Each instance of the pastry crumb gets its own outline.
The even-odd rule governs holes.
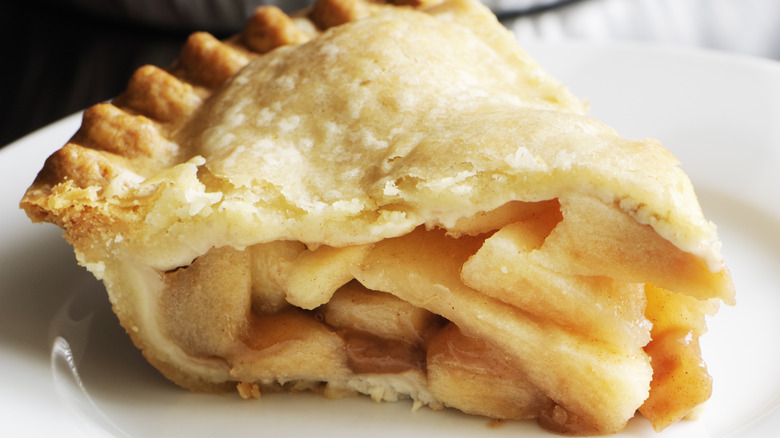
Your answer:
[[[261,397],[261,393],[257,384],[246,382],[241,382],[237,384],[237,390],[240,396],[244,399],[258,399]]]

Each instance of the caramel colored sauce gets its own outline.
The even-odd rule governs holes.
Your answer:
[[[469,413],[493,418],[514,419],[528,419],[538,417],[552,402],[543,392],[527,381],[515,361],[500,350],[483,341],[463,334],[455,324],[450,323],[431,338],[428,351],[428,380],[431,391],[440,399],[447,400],[447,404]]]
[[[348,366],[355,374],[393,374],[415,369],[425,371],[426,352],[424,348],[401,340],[384,339],[365,332],[349,330],[342,330],[339,334],[346,343]]]
[[[686,416],[692,408],[708,400],[712,392],[712,379],[701,356],[698,336],[685,329],[667,331],[657,337],[644,349],[651,358],[651,363],[654,372],[649,397],[639,410],[645,417],[649,419],[656,430],[661,430]]]
[[[489,372],[493,374],[498,374],[502,377],[514,372],[512,368],[505,357],[498,356],[496,350],[480,340],[465,335],[453,324],[449,324],[447,328],[438,335],[428,351],[431,361],[447,360],[464,367],[470,368],[479,372]]]
[[[270,353],[280,351],[312,338],[315,334],[330,341],[333,352],[344,356],[347,368],[354,374],[395,374],[410,370],[425,370],[426,352],[424,346],[396,339],[387,339],[362,331],[341,328],[337,329],[329,326],[322,321],[318,313],[289,308],[277,314],[260,316],[252,314],[249,325],[242,338],[244,345],[257,353]]]
[[[257,316],[253,314],[251,318],[247,329],[242,339],[245,345],[253,350],[260,351],[277,348],[287,343],[306,339],[313,332],[327,330],[325,326],[316,320],[307,312],[292,308],[288,308],[283,311],[272,315]]]
[[[688,415],[692,409],[709,399],[712,392],[712,381],[702,357],[698,339],[706,330],[705,316],[708,304],[687,296],[670,292],[647,284],[646,291],[648,302],[645,315],[653,322],[652,341],[643,349],[650,357],[653,370],[653,379],[650,384],[650,395],[639,410],[651,423],[654,429],[659,431]]]

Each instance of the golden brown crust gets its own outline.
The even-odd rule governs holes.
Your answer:
[[[257,8],[252,16],[247,23],[246,27],[241,36],[243,43],[255,52],[262,54],[281,46],[299,44],[309,39],[309,36],[297,27],[291,17],[286,14],[280,9],[274,6],[263,6]]]
[[[210,34],[205,32],[196,32],[188,38],[181,52],[178,65],[174,71],[193,82],[211,88],[217,87],[229,78],[248,62],[249,58],[247,54],[238,48],[220,41]]]
[[[148,65],[140,68],[134,73],[129,82],[126,91],[114,101],[114,105],[130,107],[137,112],[157,121],[165,123],[171,123],[187,117],[201,104],[202,100],[192,85],[183,81],[166,71],[155,66]]]
[[[154,157],[164,150],[160,143],[165,142],[152,121],[143,115],[130,115],[110,103],[105,103],[96,105],[85,110],[81,128],[73,138],[73,142],[92,149],[103,151],[133,159],[144,157],[149,158]]]
[[[369,3],[361,0],[323,0],[315,3],[310,17],[319,28],[324,30],[336,26],[361,19],[369,14]]]
[[[253,52],[262,53],[278,46],[303,42],[306,38],[287,15],[276,8],[260,7],[249,22],[243,38],[233,43],[221,42],[206,32],[196,32],[189,37],[181,52],[178,62],[166,70],[153,66],[144,66],[138,69],[130,79],[126,90],[111,103],[98,104],[85,110],[81,127],[67,145],[49,157],[40,173],[22,200],[21,205],[35,221],[50,220],[60,222],[43,207],[54,185],[69,182],[80,188],[105,186],[123,171],[131,168],[146,176],[170,164],[179,149],[167,137],[188,119],[210,93],[247,63]],[[130,163],[119,158],[133,159],[142,156],[151,159],[143,163]]]
[[[94,150],[69,142],[62,148],[49,157],[27,195],[46,196],[48,189],[60,183],[70,182],[77,187],[87,187],[95,185],[101,185],[113,178],[116,174],[116,166],[108,159],[106,155]]]

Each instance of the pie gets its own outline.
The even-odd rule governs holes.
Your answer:
[[[545,429],[568,434],[606,434],[620,431],[638,410],[658,431],[694,412],[710,396],[712,383],[702,359],[698,340],[721,303],[734,304],[734,287],[722,258],[715,226],[704,217],[691,184],[674,157],[655,140],[631,141],[586,115],[586,105],[530,58],[487,8],[473,0],[383,3],[372,0],[320,0],[309,10],[290,16],[273,7],[259,7],[241,34],[221,42],[207,33],[193,33],[170,68],[141,67],[118,98],[86,109],[81,127],[68,143],[50,157],[20,203],[32,220],[59,224],[81,264],[103,281],[120,323],[151,364],[172,381],[195,391],[237,390],[246,399],[277,390],[313,390],[332,397],[363,393],[378,401],[413,400],[413,407],[450,408],[495,419],[536,419]]]

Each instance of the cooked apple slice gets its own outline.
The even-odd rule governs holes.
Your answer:
[[[402,237],[383,240],[375,245],[355,273],[355,277],[368,288],[391,293],[408,302],[442,316],[454,323],[467,335],[484,339],[517,360],[519,373],[556,403],[549,416],[541,418],[547,427],[565,433],[609,433],[621,430],[647,397],[652,372],[647,355],[641,349],[621,350],[609,344],[574,333],[551,321],[537,317],[472,289],[460,281],[460,270],[464,262],[480,248],[483,239],[470,237],[452,238],[446,236],[444,231],[419,229]]]

